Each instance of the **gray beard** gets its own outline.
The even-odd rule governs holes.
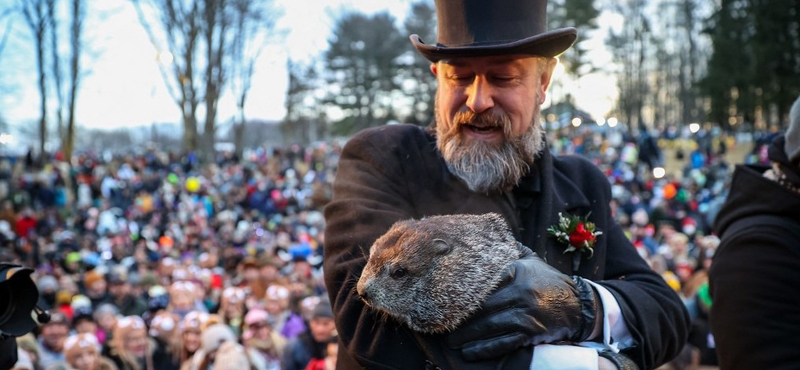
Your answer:
[[[489,112],[478,115],[471,112],[461,112],[456,115],[453,127],[446,132],[440,124],[436,124],[437,138],[437,146],[446,162],[448,170],[467,185],[471,191],[484,193],[508,189],[516,185],[529,170],[537,155],[545,146],[539,121],[538,108],[528,130],[519,137],[513,137],[510,119],[506,114]],[[460,134],[461,125],[467,123],[482,126],[499,126],[503,128],[505,138],[501,144],[488,143],[480,141],[466,142]]]

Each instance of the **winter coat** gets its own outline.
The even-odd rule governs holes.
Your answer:
[[[800,328],[800,220],[800,194],[764,177],[767,167],[739,165],[735,170],[728,197],[715,222],[715,227],[721,242],[714,256],[709,273],[710,292],[712,299],[710,322],[721,369],[796,369],[800,363],[797,332]],[[769,149],[770,160],[788,164],[783,148],[783,139],[778,139]],[[800,178],[800,167],[796,163],[785,168],[795,168],[794,178]]]
[[[562,273],[579,275],[605,286],[618,301],[635,344],[623,351],[643,368],[654,368],[675,356],[685,344],[688,330],[688,315],[680,299],[638,254],[611,215],[609,204],[611,198],[609,181],[590,161],[576,156],[553,157],[547,148],[541,152],[527,176],[511,191],[484,194],[470,191],[466,185],[449,172],[435,144],[435,138],[429,130],[410,125],[393,125],[364,130],[349,140],[341,155],[332,201],[325,210],[326,222],[324,253],[325,282],[330,295],[340,340],[337,365],[339,369],[416,369],[440,367],[444,369],[489,368],[529,368],[532,348],[520,349],[505,360],[508,365],[499,365],[497,361],[467,363],[458,352],[447,347],[445,335],[423,335],[412,331],[392,320],[384,320],[366,307],[356,293],[355,285],[365,264],[371,244],[398,220],[443,214],[480,213],[495,212],[503,215],[520,242],[531,248]],[[590,214],[590,219],[603,234],[597,238],[593,256],[584,255],[577,271],[572,271],[572,254],[563,254],[565,246],[547,234],[547,228],[557,224],[560,212],[581,216]]]

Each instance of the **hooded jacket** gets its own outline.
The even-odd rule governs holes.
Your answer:
[[[800,273],[800,194],[764,176],[769,167],[739,165],[734,172],[729,195],[715,222],[715,227],[721,242],[714,256],[709,273],[709,283],[712,300],[710,321],[721,369],[796,369],[800,361],[800,353],[797,349],[797,332],[800,328]],[[782,137],[770,145],[769,155],[772,162],[791,172],[788,177],[798,178],[797,164],[790,164],[784,152]]]

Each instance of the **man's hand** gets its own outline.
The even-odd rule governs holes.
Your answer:
[[[598,309],[599,299],[590,284],[579,277],[572,277],[562,274],[528,249],[523,247],[527,252],[507,269],[500,285],[487,299],[476,314],[448,336],[448,343],[452,349],[461,349],[463,357],[469,361],[482,360],[502,356],[524,346],[564,341],[577,342],[586,340],[594,330]]]

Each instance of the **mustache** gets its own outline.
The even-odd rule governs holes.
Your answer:
[[[511,122],[510,117],[502,111],[492,110],[479,113],[476,113],[470,110],[465,110],[456,113],[452,121],[458,125],[471,125],[479,127],[501,127],[505,128],[510,126]]]

